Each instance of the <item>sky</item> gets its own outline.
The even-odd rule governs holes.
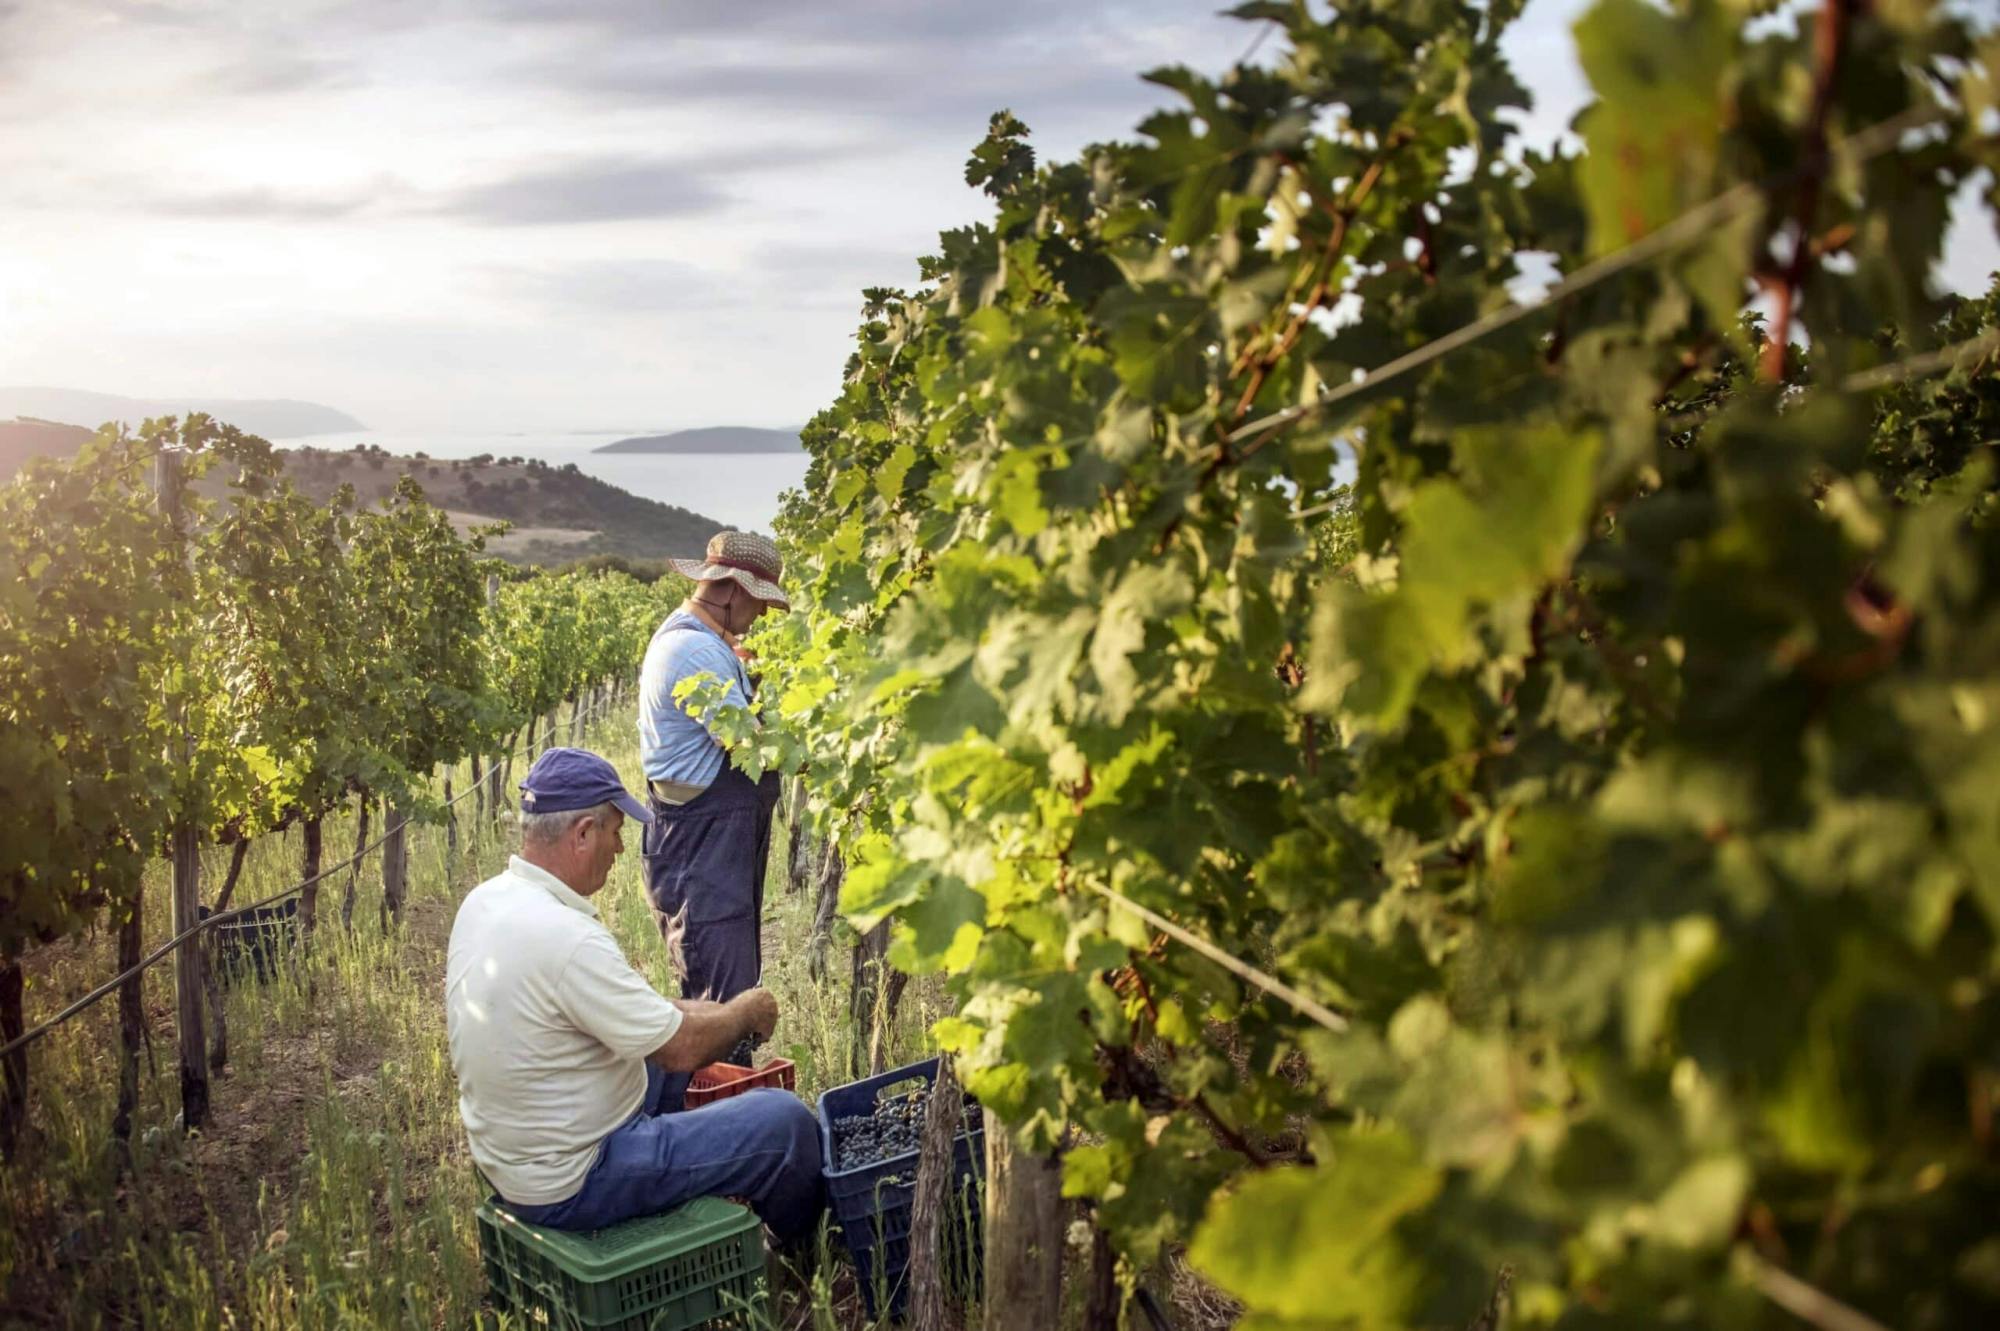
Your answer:
[[[997,108],[1024,118],[1045,161],[1121,136],[1171,96],[1137,72],[1172,62],[1218,73],[1244,53],[1257,31],[1205,0],[0,0],[0,381],[146,396],[291,397],[327,403],[385,432],[673,429],[717,423],[795,427],[836,395],[865,285],[911,285],[938,232],[987,215],[986,201],[962,183],[963,162]],[[1586,0],[1532,0],[1508,44],[1518,75],[1537,97],[1530,131],[1555,136],[1586,97],[1568,31]],[[1961,217],[1946,265],[1952,286],[1975,288],[2000,261],[1990,219]]]

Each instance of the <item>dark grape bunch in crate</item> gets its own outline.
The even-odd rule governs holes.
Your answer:
[[[882,1098],[871,1115],[851,1115],[834,1119],[832,1125],[835,1147],[835,1169],[843,1171],[918,1151],[930,1095],[928,1086],[905,1093]],[[958,1132],[963,1133],[981,1124],[981,1107],[975,1103],[967,1103]]]

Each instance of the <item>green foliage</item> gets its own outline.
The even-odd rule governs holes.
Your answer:
[[[842,907],[857,924],[892,918],[898,965],[950,973],[963,1007],[936,1032],[991,1110],[1044,1148],[1072,1138],[1066,1180],[1136,1262],[1178,1242],[1265,1327],[1463,1327],[1510,1262],[1523,1326],[1787,1326],[1747,1277],[1752,1254],[1899,1328],[1943,1328],[1992,1321],[2000,952],[2000,742],[2000,552],[1991,529],[1990,369],[1858,395],[1851,374],[1994,325],[1993,299],[1953,306],[1928,294],[1952,191],[1995,154],[1969,117],[1992,87],[1966,33],[1942,6],[1841,7],[1837,64],[1815,78],[1816,24],[1751,23],[1744,5],[1602,3],[1577,31],[1597,91],[1577,158],[1522,151],[1505,113],[1526,101],[1497,44],[1516,4],[1249,5],[1285,37],[1270,66],[1151,76],[1182,103],[1074,162],[1037,164],[1018,121],[999,116],[967,174],[995,200],[989,220],[942,236],[918,291],[871,290],[841,396],[803,434],[813,462],[779,523],[801,611],[759,631],[773,723],[802,738],[820,816],[849,857]],[[1776,183],[1738,220],[1337,406],[1250,428],[1501,306],[1531,255],[1572,271],[1743,181]],[[1104,890],[1130,897],[1349,1016],[1332,1032],[1106,903]],[[1869,160],[1825,169],[1818,148],[1924,106],[1940,124]],[[1744,311],[1758,291],[1797,319],[1813,350],[1776,358]]]
[[[358,783],[406,805],[428,786],[430,774],[438,763],[454,763],[481,748],[478,738],[491,730],[489,716],[499,706],[485,673],[483,630],[484,582],[477,535],[469,545],[458,538],[447,515],[425,502],[418,484],[405,475],[392,498],[360,525],[346,557],[352,580],[349,609],[360,635],[357,683],[365,708],[358,727],[372,738],[378,765]]]
[[[291,487],[270,444],[199,415],[149,421],[135,434],[108,427],[73,461],[34,463],[0,493],[0,757],[11,773],[0,835],[0,958],[88,925],[108,903],[120,915],[169,827],[192,825],[207,839],[240,840],[328,810],[356,790],[426,813],[434,768],[498,748],[501,738],[591,686],[629,673],[680,589],[675,579],[643,584],[616,570],[527,577],[508,583],[489,619],[479,536],[464,540],[407,476],[381,506],[357,511],[345,489],[321,506]],[[165,452],[169,495],[155,492],[154,467]]]
[[[81,928],[109,900],[122,914],[162,829],[171,774],[165,762],[158,713],[163,690],[168,603],[159,588],[175,577],[168,529],[158,518],[150,485],[152,448],[123,432],[106,432],[68,463],[33,461],[0,494],[0,764],[8,774],[0,825],[0,956],[17,956],[25,947]]]
[[[285,757],[290,770],[267,790],[260,809],[219,809],[233,835],[249,835],[297,814],[322,815],[347,793],[348,782],[376,765],[370,755],[376,734],[362,721],[370,715],[361,627],[356,617],[347,550],[365,517],[354,514],[345,493],[321,508],[267,470],[259,470],[257,492],[251,494],[246,473],[205,531],[196,568],[199,585],[187,605],[198,613],[186,626],[192,652],[216,673],[208,682],[210,740],[219,760],[228,762],[242,747]],[[328,726],[328,717],[350,717],[349,725]]]
[[[1898,497],[1915,499],[1961,483],[1971,465],[1991,466],[1989,444],[2000,436],[2000,386],[1992,372],[2000,342],[1989,341],[1982,352],[1955,365],[1951,372],[1900,383],[1877,395],[1871,445],[1876,483]],[[1923,337],[1891,333],[1882,340],[1883,355],[1897,360],[1931,346],[1958,346],[1984,335],[1989,339],[2000,337],[2000,280],[1981,299],[1956,301],[1945,317]],[[1963,497],[1983,523],[1992,517],[1989,487],[1960,485]]]
[[[531,718],[549,713],[581,685],[629,672],[643,654],[654,629],[684,594],[689,584],[677,575],[664,575],[648,585],[616,570],[581,571],[521,578],[501,584],[486,632],[487,673],[501,695],[495,737],[517,730]]]
[[[755,709],[727,702],[728,684],[705,671],[680,680],[674,688],[673,701],[690,717],[703,725],[728,753],[733,764],[755,781],[768,770],[797,771],[803,757],[803,744],[790,730],[780,727],[765,728]]]

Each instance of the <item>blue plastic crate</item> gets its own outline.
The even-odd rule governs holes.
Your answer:
[[[882,1098],[933,1082],[939,1062],[934,1058],[823,1092],[817,1101],[828,1200],[856,1269],[857,1278],[871,1317],[900,1311],[906,1298],[909,1243],[918,1155],[913,1151],[843,1171],[835,1168],[834,1120],[871,1113]],[[968,1290],[975,1288],[980,1272],[979,1223],[985,1163],[983,1123],[961,1130],[954,1143],[955,1160],[944,1254],[947,1272]]]
[[[276,976],[281,960],[296,947],[299,934],[298,897],[289,897],[277,904],[257,907],[222,922],[212,930],[219,970],[225,983],[235,984],[249,977],[263,984]],[[207,920],[213,913],[207,906],[198,907],[198,919]]]

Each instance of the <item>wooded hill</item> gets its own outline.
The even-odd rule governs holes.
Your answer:
[[[344,452],[307,448],[285,450],[287,473],[303,492],[324,501],[342,484],[352,484],[361,503],[373,504],[392,492],[402,474],[412,475],[432,502],[448,511],[461,529],[501,519],[514,524],[514,530],[488,543],[491,551],[515,563],[560,564],[600,554],[645,561],[697,554],[724,524],[688,510],[637,496],[581,472],[574,464],[553,465],[540,460],[482,455],[467,460],[396,456],[368,444]]]
[[[29,459],[40,456],[71,457],[92,434],[90,429],[28,417],[13,420],[0,420],[0,482],[7,480]]]
[[[352,484],[362,505],[375,504],[392,492],[402,474],[412,474],[433,503],[449,512],[460,530],[505,519],[515,528],[487,544],[492,553],[519,564],[565,564],[599,555],[643,563],[699,553],[723,523],[688,510],[643,498],[580,472],[574,464],[555,466],[536,459],[480,457],[462,460],[396,456],[369,444],[342,451],[305,448],[280,450],[289,476],[302,491],[323,503],[343,484]],[[72,457],[93,432],[82,427],[26,418],[0,422],[0,483],[8,479],[31,457]]]

